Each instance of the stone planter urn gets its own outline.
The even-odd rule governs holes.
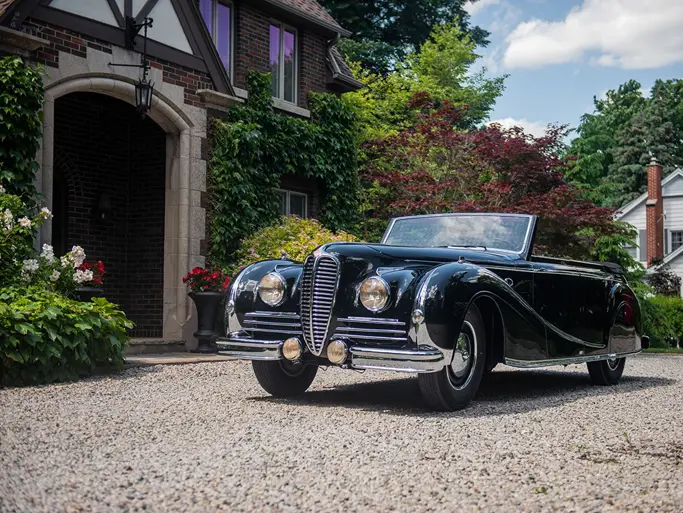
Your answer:
[[[90,302],[94,297],[103,297],[103,292],[102,288],[96,287],[89,287],[80,287],[76,289],[76,298],[81,302]]]
[[[208,354],[216,353],[217,349],[215,341],[219,334],[214,330],[217,324],[216,320],[221,312],[221,307],[225,296],[224,292],[205,291],[207,292],[191,292],[189,295],[195,303],[198,314],[198,331],[193,334],[198,341],[198,348],[191,352],[197,353]]]

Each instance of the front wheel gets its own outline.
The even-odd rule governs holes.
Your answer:
[[[309,387],[313,381],[317,373],[318,367],[313,365],[306,365],[299,363],[293,363],[285,360],[275,361],[265,361],[253,360],[252,365],[256,378],[263,389],[270,394],[276,397],[293,397],[303,394]]]
[[[439,372],[418,375],[418,382],[423,397],[432,408],[442,411],[453,411],[462,409],[468,406],[478,389],[486,366],[486,345],[485,330],[481,315],[477,307],[473,304],[466,314],[458,336],[455,342],[452,360]]]
[[[619,381],[623,373],[625,365],[625,358],[618,358],[614,359],[605,360],[587,363],[588,370],[591,380],[594,385],[601,385],[603,386],[616,385]]]

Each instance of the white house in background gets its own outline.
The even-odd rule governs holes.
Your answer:
[[[638,230],[639,236],[636,245],[627,248],[635,259],[649,267],[653,260],[663,260],[678,275],[683,277],[683,169],[677,169],[662,180],[662,166],[654,159],[648,167],[648,191],[624,207],[617,213],[616,218],[632,225]]]

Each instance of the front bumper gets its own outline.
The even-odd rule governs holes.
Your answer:
[[[347,344],[349,352],[349,358],[340,367],[355,369],[374,369],[416,373],[423,373],[436,372],[442,369],[446,363],[444,354],[436,348],[426,346],[404,349],[353,345],[350,341],[344,340]],[[216,342],[221,355],[239,359],[256,360],[268,360],[272,361],[284,359],[282,352],[283,340],[260,340],[249,338],[230,337],[219,338]]]

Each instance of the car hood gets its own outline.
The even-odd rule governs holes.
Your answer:
[[[413,263],[420,264],[434,264],[451,262],[461,260],[483,265],[487,264],[512,265],[521,259],[519,255],[501,251],[464,248],[433,248],[385,245],[381,244],[349,243],[332,243],[322,247],[323,251],[347,259],[365,259],[369,261],[374,261],[383,266],[402,265]]]

